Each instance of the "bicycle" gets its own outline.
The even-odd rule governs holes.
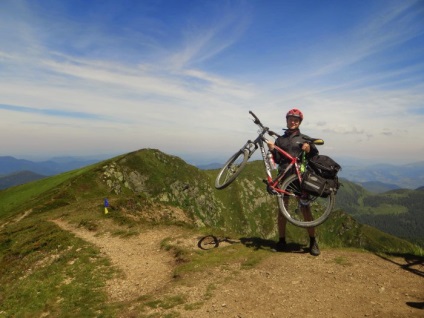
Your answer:
[[[266,172],[266,180],[263,180],[267,187],[267,191],[271,194],[277,196],[279,209],[289,222],[300,227],[314,227],[323,223],[329,216],[335,204],[335,194],[332,193],[326,197],[314,196],[302,189],[302,175],[305,170],[304,154],[301,150],[298,156],[293,156],[277,146],[273,147],[289,161],[288,166],[283,170],[279,170],[277,176],[273,179],[271,165],[267,157],[264,144],[268,141],[264,136],[279,137],[279,135],[263,125],[256,115],[251,111],[248,112],[254,117],[253,122],[260,127],[256,140],[248,140],[243,147],[232,156],[223,166],[217,176],[215,183],[216,189],[223,189],[230,185],[239,175],[244,168],[247,162],[258,148],[260,149]],[[302,220],[299,213],[301,205],[306,206],[310,204],[313,220]],[[306,142],[312,143],[316,145],[321,145],[325,143],[322,139],[312,138],[304,138]],[[284,198],[292,198],[296,199],[294,203],[284,204]]]
[[[197,244],[200,249],[207,250],[215,248],[217,248],[221,242],[227,242],[231,244],[237,243],[239,241],[231,240],[230,238],[226,237],[217,237],[213,235],[209,235],[202,237],[198,242],[198,244]]]

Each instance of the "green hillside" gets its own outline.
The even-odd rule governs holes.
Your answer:
[[[120,213],[114,213],[112,217],[119,222],[178,222],[199,228],[208,228],[236,235],[276,239],[276,198],[268,195],[262,182],[263,168],[261,161],[250,162],[235,183],[223,190],[216,190],[213,185],[217,170],[202,171],[177,157],[167,155],[157,150],[145,149],[108,160],[94,165],[5,190],[0,192],[0,216],[3,223],[12,219],[17,215],[30,211],[32,216],[51,217],[51,214],[59,215],[65,211],[72,211],[72,218],[81,222],[94,222],[96,218],[102,217],[103,198],[107,197],[113,210]],[[412,252],[415,247],[411,244],[404,241],[399,245],[396,237],[384,238],[385,244],[371,245],[376,241],[376,237],[369,238],[371,231],[365,231],[363,227],[342,211],[335,211],[330,219],[318,229],[321,243],[328,246],[348,246],[375,250],[401,252]],[[362,188],[351,183],[344,183],[344,187],[339,193],[337,199],[346,211],[371,197]],[[289,239],[307,241],[305,230],[290,226],[288,233]],[[184,215],[184,219],[177,219],[174,214],[176,208]],[[402,244],[402,250],[396,250]]]
[[[51,316],[58,317],[160,317],[156,314],[142,314],[158,308],[171,311],[169,317],[179,317],[172,310],[173,306],[186,303],[185,311],[201,307],[201,302],[190,303],[186,295],[144,294],[135,300],[130,308],[126,302],[111,302],[106,293],[107,282],[122,275],[97,246],[79,238],[58,226],[57,219],[96,234],[107,247],[107,235],[129,238],[160,228],[165,232],[175,232],[176,227],[181,234],[177,242],[211,233],[237,239],[244,244],[205,253],[200,250],[188,249],[166,237],[161,241],[161,248],[172,252],[175,260],[174,280],[192,273],[195,280],[199,271],[201,276],[209,277],[214,267],[227,269],[230,264],[242,264],[242,268],[250,268],[276,253],[268,253],[277,237],[275,224],[276,212],[275,198],[268,195],[262,182],[262,162],[250,162],[236,182],[224,190],[217,191],[213,186],[217,170],[203,171],[177,158],[152,149],[144,149],[80,169],[0,191],[0,316],[33,317]],[[357,222],[340,209],[333,212],[328,221],[318,228],[318,236],[323,253],[331,248],[352,248],[371,251],[379,254],[386,253],[418,258],[423,254],[422,249],[411,243]],[[287,241],[306,246],[308,239],[305,230],[289,225]],[[210,297],[215,288],[213,283],[205,286],[205,298]],[[103,198],[108,198],[110,205],[108,214],[104,213]],[[181,280],[188,286],[193,282]],[[335,262],[345,262],[340,257]]]
[[[377,228],[385,232],[417,243],[424,247],[424,192],[422,188],[414,190],[404,189],[397,189],[378,194],[368,192],[356,184],[343,179],[342,181],[343,185],[337,196],[337,201],[336,206],[347,212],[360,222]]]

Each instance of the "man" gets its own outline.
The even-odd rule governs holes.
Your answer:
[[[299,127],[303,119],[303,113],[297,109],[292,109],[286,113],[286,117],[287,129],[283,135],[277,138],[275,145],[284,150],[293,156],[298,156],[302,149],[306,154],[307,159],[312,157],[318,154],[318,151],[314,145],[306,142],[303,138],[304,135],[300,133]],[[277,244],[277,250],[281,251],[285,250],[287,246],[285,238],[287,220],[279,210],[278,212],[277,223],[279,235],[279,240]],[[288,164],[285,157],[281,155],[274,147],[274,143],[269,140],[268,146],[274,157],[275,162],[279,164],[281,170],[286,168]],[[320,251],[315,236],[315,227],[307,228],[310,239],[310,254],[316,256],[320,255]],[[312,215],[310,205],[302,205],[301,203],[300,208],[305,220],[312,220]],[[284,203],[287,207],[289,201],[289,197],[283,197]]]

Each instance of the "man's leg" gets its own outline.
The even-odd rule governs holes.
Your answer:
[[[287,219],[284,217],[279,208],[277,210],[277,225],[279,237],[279,240],[277,244],[277,250],[281,251],[285,249],[286,247],[286,239],[285,241],[286,229]],[[286,207],[288,206],[288,198],[284,197],[283,200]]]
[[[278,216],[277,221],[279,236],[281,238],[285,238],[287,220],[278,208],[278,212],[277,214]],[[284,205],[286,208],[287,210],[289,198],[284,197],[283,199]]]
[[[313,219],[313,218],[310,207],[309,205],[305,206],[301,205],[301,210],[305,221],[312,221]],[[310,227],[306,228],[308,233],[310,237],[315,237],[315,227]]]
[[[318,256],[320,253],[319,247],[315,237],[315,227],[306,228],[310,238],[310,254],[316,256]],[[312,213],[309,205],[305,206],[302,205],[301,208],[304,218],[304,220],[308,221],[312,221],[313,219]]]

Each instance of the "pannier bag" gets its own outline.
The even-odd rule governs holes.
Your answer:
[[[332,179],[336,178],[337,174],[341,168],[341,166],[331,158],[327,156],[323,155],[317,155],[308,160],[308,164],[316,174],[326,179]]]
[[[340,185],[337,177],[331,179],[327,179],[320,176],[313,171],[309,169],[303,174],[302,185],[302,189],[308,193],[314,196],[324,197],[328,197],[332,193],[336,194],[338,189]]]

